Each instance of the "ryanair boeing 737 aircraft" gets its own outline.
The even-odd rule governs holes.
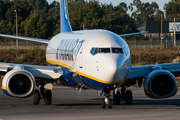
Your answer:
[[[147,96],[151,98],[167,98],[175,95],[177,91],[177,82],[175,77],[180,75],[180,63],[175,63],[152,65],[132,67],[131,64],[131,58],[130,50],[126,42],[121,37],[126,36],[147,33],[145,32],[118,35],[112,32],[105,30],[92,30],[72,31],[69,21],[67,5],[67,0],[60,0],[60,14],[61,32],[50,40],[31,38],[0,34],[1,37],[32,41],[48,44],[46,51],[46,60],[49,66],[42,66],[28,65],[9,63],[0,63],[0,72],[5,74],[2,83],[2,88],[5,94],[13,97],[24,98],[33,95],[33,104],[39,104],[40,99],[45,100],[45,104],[51,104],[52,98],[51,90],[45,88],[47,84],[55,82],[61,85],[69,85],[78,89],[93,89],[101,91],[101,94],[104,94],[104,98],[102,101],[102,108],[108,107],[110,109],[112,108],[112,104],[120,104],[121,99],[125,100],[126,104],[132,104],[132,92],[126,88],[137,83],[141,86],[144,79],[144,91]],[[113,91],[113,100],[110,99],[111,91]]]

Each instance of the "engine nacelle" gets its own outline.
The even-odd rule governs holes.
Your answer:
[[[5,94],[13,97],[18,97],[23,98],[28,97],[32,95],[35,88],[35,79],[33,75],[29,72],[27,70],[21,69],[15,69],[13,70],[12,70],[6,73],[6,74],[3,79],[2,84],[2,88]]]
[[[167,98],[175,95],[177,91],[177,83],[176,79],[174,75],[168,71],[164,70],[160,69],[162,70],[155,70],[148,74],[144,81],[144,90],[146,95],[151,98]]]

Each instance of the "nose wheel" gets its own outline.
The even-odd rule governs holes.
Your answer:
[[[121,92],[121,94],[119,90],[117,90],[117,88],[113,90],[113,101],[114,105],[119,105],[121,100],[121,99],[125,101],[126,103],[126,105],[131,105],[132,103],[133,98],[132,95],[132,91],[130,90],[126,90],[126,88],[124,87],[122,87]],[[101,103],[102,109],[103,109],[107,108],[105,107],[108,106],[108,109],[112,109],[112,99],[108,97],[112,96],[110,95],[110,91],[113,89],[109,89],[105,88],[103,89],[105,98],[101,100],[103,101]]]
[[[112,109],[112,99],[110,98],[105,98],[102,100],[102,104],[100,105],[102,105],[102,109],[105,109],[107,105],[108,107],[108,109]]]
[[[102,104],[101,102],[102,108],[103,109],[105,109],[107,105],[108,107],[108,109],[112,109],[112,99],[108,97],[112,96],[110,94],[110,90],[105,88],[104,91],[105,93],[104,94],[105,98],[103,99],[102,100]]]

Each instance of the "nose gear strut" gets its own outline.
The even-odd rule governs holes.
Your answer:
[[[112,99],[108,97],[112,96],[110,94],[111,89],[105,88],[103,88],[105,98],[103,99],[102,100],[102,104],[101,102],[102,108],[103,109],[107,108],[106,107],[107,104],[108,108],[108,109],[112,109]]]

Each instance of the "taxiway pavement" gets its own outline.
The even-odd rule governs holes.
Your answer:
[[[101,109],[101,101],[103,97],[99,97],[97,91],[93,90],[87,90],[80,93],[72,88],[62,87],[57,87],[59,88],[54,88],[52,92],[53,96],[52,105],[45,105],[43,100],[41,100],[40,105],[32,105],[32,97],[28,98],[18,99],[20,98],[13,98],[5,95],[1,90],[0,93],[0,120],[58,120],[108,120],[112,119],[123,120],[145,120],[143,119],[150,120],[163,120],[176,119],[180,119],[180,91],[173,97],[166,99],[151,99],[147,97],[144,93],[143,89],[135,88],[130,88],[133,93],[133,105],[127,105],[122,100],[120,105],[113,105],[113,109]]]

